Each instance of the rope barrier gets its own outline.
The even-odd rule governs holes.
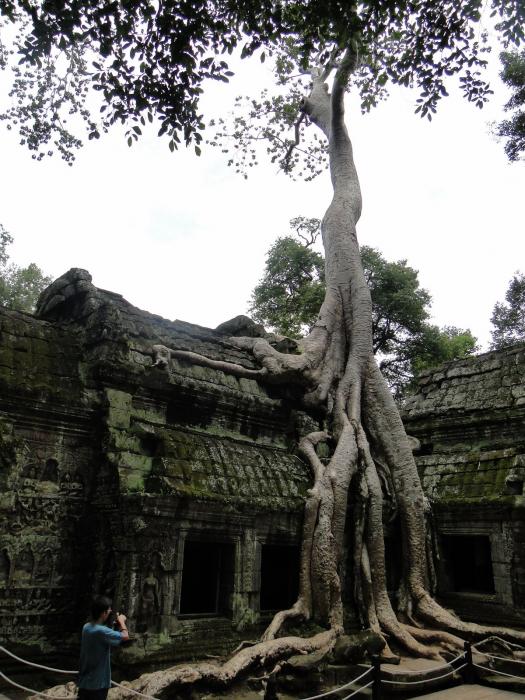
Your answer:
[[[473,665],[478,668],[487,671],[491,673],[494,673],[519,680],[524,680],[524,678],[522,677],[500,671],[474,663]]]
[[[27,661],[27,660],[17,656],[2,646],[0,646],[0,651],[2,651],[12,658],[25,664],[32,667],[39,668],[45,670],[63,674],[77,675],[78,671],[75,671],[58,669],[35,663]]]
[[[520,645],[507,641],[500,637],[496,635],[491,635],[471,646],[474,650],[479,646],[486,643],[486,642],[495,640],[512,647],[518,648],[521,650],[525,650],[525,648]]]
[[[466,663],[445,674],[425,679],[410,681],[391,680],[381,679],[381,683],[389,684],[394,685],[412,685],[417,684],[426,683],[439,680],[450,676],[459,671],[467,666]]]
[[[349,687],[363,678],[370,673],[374,669],[369,668],[362,674],[351,681],[338,688],[333,689],[329,691],[311,697],[300,699],[303,700],[317,700],[345,689]],[[343,700],[347,700],[345,697]],[[363,687],[368,687],[367,685]]]
[[[372,685],[374,681],[370,681],[369,683],[356,690],[349,695],[344,697],[342,700],[348,700],[360,692],[369,687]]]
[[[9,678],[4,674],[0,670],[0,677],[13,686],[20,689],[35,695],[46,698],[49,700],[66,700],[65,696],[59,696],[49,695],[45,693],[29,688],[17,683]]]
[[[130,692],[135,695],[140,696],[147,699],[148,700],[159,700],[153,696],[146,695],[129,687],[123,685],[116,682],[112,680],[110,685],[121,688],[126,691]]]
[[[73,671],[55,668],[31,662],[16,655],[8,650],[4,647],[0,645],[0,650],[12,658],[28,666],[48,671],[69,675],[77,675],[78,671]],[[369,668],[363,673],[351,681],[339,687],[318,695],[303,699],[304,700],[316,700],[349,688],[353,684],[366,677],[373,669]],[[13,686],[28,692],[51,699],[58,697],[56,696],[51,696],[29,688],[27,688],[16,683],[0,672],[0,676]],[[159,700],[153,696],[150,696],[118,683],[115,681],[111,681],[111,685],[122,689],[133,694],[144,698],[147,700]],[[372,685],[373,681],[342,699],[348,700],[363,689]]]
[[[524,661],[517,659],[507,658],[493,655],[483,651],[483,655],[489,658],[491,658],[503,661],[521,664],[525,665],[525,661]]]
[[[391,680],[381,679],[381,684],[396,685],[416,685],[441,680],[450,676],[466,667],[468,662],[456,668],[451,665],[465,656],[467,652],[464,652],[442,666],[420,670],[406,671],[406,675],[420,675],[437,671],[450,667],[451,671],[445,674],[411,681]],[[59,669],[28,661],[14,654],[1,645],[0,650],[12,658],[28,666],[56,673],[70,675],[77,675],[77,671]],[[339,687],[301,700],[318,700],[342,691],[348,688],[364,678],[373,671],[373,666],[354,679]],[[52,700],[64,700],[62,698],[31,689],[15,682],[0,671],[0,677],[13,686],[29,693]],[[150,700],[159,700],[153,696],[150,696],[111,680],[111,685],[137,696]],[[524,678],[478,664],[472,662],[472,666],[488,672],[520,680]],[[525,664],[525,661],[506,658],[481,652],[487,657],[503,661],[509,661],[520,664]],[[373,680],[348,695],[341,700],[349,700],[363,690],[374,684]],[[475,649],[488,641],[497,640],[506,644],[505,640],[496,636],[490,636],[471,647]]]

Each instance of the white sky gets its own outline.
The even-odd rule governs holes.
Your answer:
[[[277,236],[288,233],[288,219],[300,215],[322,218],[331,196],[328,173],[307,184],[289,181],[272,166],[260,167],[247,182],[234,174],[218,151],[207,148],[199,159],[192,150],[170,153],[165,140],[156,138],[156,129],[129,149],[118,129],[81,149],[73,168],[56,157],[36,163],[18,141],[17,135],[0,127],[0,221],[16,239],[10,250],[13,261],[21,265],[35,262],[47,273],[57,277],[73,266],[90,270],[95,285],[118,292],[135,305],[171,319],[176,318],[212,327],[246,310],[251,290],[262,275],[266,250]],[[357,102],[350,97],[346,111],[365,203],[358,231],[360,242],[379,248],[388,259],[406,258],[420,273],[420,282],[432,293],[434,322],[470,328],[484,345],[489,339],[492,306],[503,297],[513,271],[525,268],[524,163],[508,164],[501,145],[489,135],[488,122],[502,117],[506,91],[494,81],[495,96],[482,112],[452,93],[431,123],[412,114],[416,94],[400,89],[368,116],[360,116]],[[240,75],[228,86],[215,82],[205,97],[208,118],[227,112],[235,95],[268,78],[268,70],[256,62],[244,62]],[[7,91],[0,86],[0,107]]]

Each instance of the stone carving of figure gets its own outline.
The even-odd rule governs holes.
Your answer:
[[[159,582],[152,567],[150,567],[146,577],[143,582],[142,586],[139,611],[138,630],[142,632],[146,631],[152,627],[156,620],[160,610],[159,595]]]

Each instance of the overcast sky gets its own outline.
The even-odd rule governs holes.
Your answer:
[[[288,219],[300,215],[322,218],[331,196],[328,173],[307,184],[290,181],[272,166],[260,167],[247,182],[232,172],[219,152],[205,148],[200,158],[185,149],[171,154],[165,141],[150,133],[130,149],[118,130],[94,142],[88,142],[71,168],[57,157],[37,162],[0,123],[0,221],[16,239],[10,250],[13,261],[23,265],[34,262],[55,278],[73,266],[90,270],[95,285],[118,292],[135,305],[171,319],[176,318],[211,327],[247,310],[250,292],[262,274],[266,250],[277,236],[288,232]],[[517,268],[525,271],[524,200],[524,163],[508,164],[501,145],[489,135],[488,122],[500,118],[507,92],[494,80],[495,94],[490,105],[481,111],[463,101],[455,92],[444,101],[431,124],[413,115],[415,94],[407,90],[393,90],[390,99],[367,116],[360,115],[357,101],[350,97],[346,108],[365,203],[358,229],[359,242],[379,248],[389,260],[404,258],[420,272],[421,284],[432,293],[434,322],[468,328],[485,344],[490,334],[490,317],[494,303],[503,299],[510,277]],[[235,95],[268,78],[266,67],[246,63],[231,85],[213,84],[205,98],[209,118],[228,111]],[[0,84],[0,107],[5,99],[5,82]]]

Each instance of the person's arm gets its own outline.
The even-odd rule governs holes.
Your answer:
[[[116,621],[119,627],[119,631],[121,635],[121,641],[125,641],[129,640],[129,633],[126,624],[127,619],[125,615],[121,614],[117,614]]]

